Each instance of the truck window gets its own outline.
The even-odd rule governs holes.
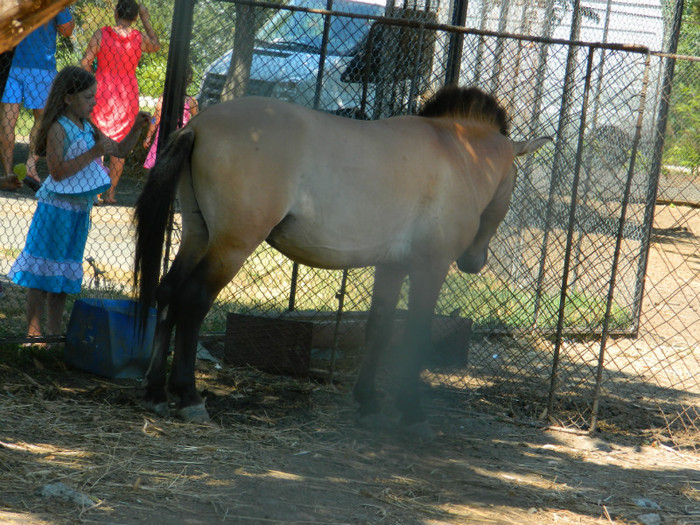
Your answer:
[[[259,44],[276,47],[283,47],[306,52],[319,52],[321,47],[324,25],[324,15],[299,11],[280,11],[259,31],[258,38]],[[369,31],[371,20],[358,18],[332,17],[327,52],[334,55],[343,56],[350,55]],[[382,16],[384,8],[376,5],[351,2],[341,3],[342,11],[375,16]]]

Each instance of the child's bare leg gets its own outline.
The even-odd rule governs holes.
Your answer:
[[[118,183],[123,171],[125,163],[125,159],[112,156],[109,163],[109,174],[111,182],[111,186],[103,197],[106,203],[115,203],[115,194]]]
[[[28,156],[26,163],[27,171],[27,176],[31,177],[39,182],[41,182],[37,169],[37,164],[38,156],[35,152],[35,146],[36,140],[40,126],[41,118],[43,114],[43,109],[33,109],[34,122],[30,132],[30,144]]]
[[[44,307],[45,301],[46,303],[47,292],[37,289],[30,288],[27,293],[27,322],[28,326],[27,335],[29,337],[41,337],[41,320],[43,316]]]
[[[15,129],[20,112],[20,104],[3,103],[0,114],[0,158],[5,176],[12,176],[12,169],[13,155],[15,143]]]
[[[67,293],[48,293],[47,302],[48,307],[47,312],[47,335],[60,335],[62,330],[62,324],[66,301],[67,297]]]

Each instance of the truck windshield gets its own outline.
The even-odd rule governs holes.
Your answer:
[[[324,24],[324,16],[319,14],[296,11],[281,10],[258,32],[257,39],[259,44],[277,47],[283,47],[306,52],[320,52],[322,43]],[[350,55],[369,30],[372,20],[335,16],[331,20],[327,53],[335,55]],[[372,16],[382,16],[384,12],[384,6],[355,2],[344,2],[336,1],[332,10]],[[314,3],[308,7],[318,9],[325,9],[325,2]]]

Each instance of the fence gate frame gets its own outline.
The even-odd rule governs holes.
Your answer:
[[[574,60],[571,54],[583,49],[587,54],[581,118],[577,124],[578,131],[566,242],[564,268],[561,278],[556,329],[553,334],[554,344],[545,416],[553,414],[557,395],[561,345],[566,334],[565,315],[574,242],[578,192],[580,183],[589,97],[592,90],[592,74],[596,54],[608,50],[645,55],[643,90],[639,95],[639,106],[635,111],[637,118],[617,230],[604,317],[597,357],[595,379],[588,421],[580,425],[580,430],[594,432],[597,426],[606,349],[611,330],[610,321],[619,261],[636,158],[642,131],[646,93],[650,72],[650,52],[646,47],[610,44],[590,43],[479,30],[428,22],[380,17],[376,21],[370,32],[368,49],[376,33],[375,28],[382,26],[409,27],[422,30],[443,31],[450,33],[450,42],[461,42],[468,35],[568,46],[569,50],[561,116],[557,135],[562,137],[562,129],[569,124],[568,106],[571,102],[569,80]],[[162,149],[168,137],[177,127],[182,114],[182,102],[185,90],[184,80],[192,36],[195,0],[175,0],[173,21],[165,84],[162,125],[158,147]],[[642,240],[642,260],[638,272],[637,304],[641,305],[651,232],[663,139],[668,111],[667,97],[663,97],[657,123],[653,173],[650,180],[643,228],[645,236]],[[565,154],[559,141],[555,141],[553,168],[545,221],[549,226],[561,160]],[[342,284],[337,294],[336,333],[342,317],[348,271],[344,270],[342,277]],[[450,45],[449,64],[445,77],[446,83],[452,80],[459,58],[453,54],[462,52],[462,46]],[[294,310],[296,282],[298,267],[295,262],[290,288],[289,311]],[[274,4],[247,0],[218,0],[222,2],[271,8]],[[673,59],[667,65],[663,86],[664,94],[670,94]],[[371,56],[366,52],[367,59],[362,103],[366,105]],[[544,230],[545,237],[542,246],[542,261],[547,253],[549,229],[548,225]],[[636,336],[641,306],[635,312],[634,327],[629,335]],[[170,241],[168,237],[163,265],[164,272],[168,266]],[[347,13],[312,10],[328,16],[348,16]],[[203,333],[202,338],[212,337]],[[540,277],[538,287],[543,285]]]

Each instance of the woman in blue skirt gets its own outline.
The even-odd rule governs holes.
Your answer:
[[[124,158],[135,144],[143,127],[148,125],[150,114],[143,112],[139,113],[128,135],[119,143],[105,136],[90,120],[97,87],[94,75],[78,67],[69,66],[63,69],[54,80],[47,102],[37,138],[36,149],[38,155],[46,157],[49,175],[36,195],[38,201],[23,250],[14,263],[8,275],[13,282],[29,289],[27,295],[27,336],[31,338],[41,337],[41,319],[47,306],[47,335],[60,335],[67,294],[80,292],[83,274],[82,261],[90,223],[89,214],[96,195],[110,188],[110,179],[100,160],[104,154]]]

